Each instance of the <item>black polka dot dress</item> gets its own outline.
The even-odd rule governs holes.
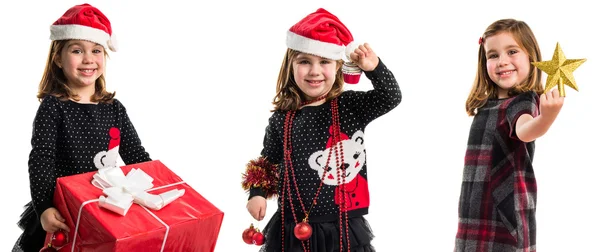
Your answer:
[[[310,212],[308,221],[313,228],[313,234],[309,240],[310,251],[339,251],[339,204],[344,204],[348,211],[350,240],[352,251],[370,251],[372,235],[367,222],[362,216],[368,213],[369,201],[365,142],[364,137],[365,128],[370,122],[395,108],[401,101],[401,94],[399,86],[391,71],[380,61],[375,70],[364,74],[373,82],[374,90],[365,91],[344,91],[338,98],[338,106],[343,153],[338,156],[344,156],[343,172],[337,173],[333,153],[329,155],[332,150],[330,130],[332,123],[331,100],[319,106],[305,106],[296,112],[291,132],[292,150],[292,159],[296,182],[302,202],[307,209],[310,205],[323,178],[324,184],[317,199],[317,203]],[[266,131],[261,155],[274,164],[279,164],[279,180],[278,195],[282,195],[284,170],[283,157],[283,132],[286,113],[277,111],[271,116]],[[278,210],[266,226],[264,230],[266,242],[260,251],[282,251],[281,222],[281,201],[278,197]],[[294,221],[288,197],[289,193],[285,187],[285,233],[283,239],[285,243],[285,251],[303,251],[302,244],[293,236]],[[297,218],[302,219],[305,215],[302,209],[294,183],[290,181],[292,201]],[[267,194],[259,188],[251,188],[250,197]],[[345,190],[342,191],[337,182],[339,177],[345,177]],[[344,196],[344,201],[338,200]]]
[[[15,246],[15,251],[38,251],[43,245],[45,233],[41,227],[40,216],[47,209],[54,206],[52,202],[57,178],[77,174],[95,171],[97,170],[94,160],[98,153],[108,150],[111,137],[108,132],[116,127],[120,133],[120,145],[117,151],[125,164],[133,164],[152,160],[144,149],[133,125],[129,119],[125,107],[116,99],[109,103],[89,104],[83,104],[72,101],[62,101],[53,96],[45,96],[39,107],[34,122],[31,142],[32,146],[29,159],[29,169],[30,189],[32,201],[28,203],[19,223],[24,232]]]

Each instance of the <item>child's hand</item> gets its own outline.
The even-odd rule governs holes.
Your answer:
[[[540,96],[540,115],[550,122],[553,122],[562,108],[564,100],[564,97],[560,97],[559,92],[556,88],[547,93]]]
[[[247,209],[251,216],[257,220],[260,221],[264,218],[266,210],[266,200],[264,197],[260,196],[253,196],[247,203]]]
[[[64,230],[69,233],[69,227],[65,224],[65,220],[60,214],[56,208],[52,207],[50,207],[43,212],[40,218],[41,224],[43,229],[48,233],[53,233],[59,230]]]
[[[379,60],[378,56],[372,50],[368,43],[365,43],[354,50],[350,55],[351,60],[355,63],[364,71],[373,71],[378,64]]]
[[[557,89],[553,89],[547,93],[540,95],[540,115],[534,118],[529,114],[526,113],[521,115],[517,120],[515,128],[515,133],[520,140],[524,142],[531,142],[544,135],[553,123],[561,109],[564,101],[564,97],[560,97],[559,93]]]

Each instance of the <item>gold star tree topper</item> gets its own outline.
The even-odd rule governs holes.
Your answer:
[[[554,86],[558,86],[559,93],[561,97],[565,97],[565,90],[564,86],[565,84],[578,91],[578,87],[577,87],[573,73],[578,67],[586,61],[586,59],[566,59],[566,58],[558,42],[557,44],[551,61],[547,61],[537,62],[532,62],[532,64],[541,70],[545,72],[548,76],[545,87],[545,93],[552,89]]]

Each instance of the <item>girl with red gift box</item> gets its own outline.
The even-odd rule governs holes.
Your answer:
[[[107,50],[116,51],[115,43],[110,22],[100,10],[86,3],[69,8],[50,28],[52,41],[45,69],[39,87],[38,98],[41,102],[34,120],[31,152],[29,159],[29,176],[32,201],[27,204],[18,225],[24,230],[12,251],[38,252],[43,247],[46,233],[53,233],[61,230],[70,231],[64,219],[53,205],[53,195],[58,177],[83,173],[110,166],[115,166],[119,153],[126,164],[140,163],[151,160],[141,143],[123,105],[114,97],[115,93],[106,92],[104,75]]]
[[[373,235],[364,215],[368,213],[369,199],[364,131],[369,123],[395,108],[401,101],[400,87],[394,77],[368,44],[356,45],[350,32],[338,18],[324,9],[318,9],[290,28],[287,34],[287,51],[283,60],[277,84],[277,92],[273,102],[275,107],[266,130],[263,149],[259,158],[249,162],[243,177],[242,187],[249,192],[248,211],[257,221],[264,218],[267,198],[278,196],[278,210],[254,242],[261,245],[264,240],[261,251],[374,251],[371,242]],[[356,83],[357,66],[372,83],[375,89],[366,91],[343,91],[344,80]],[[256,237],[256,233],[245,230],[243,239],[249,244],[252,239],[248,233]]]

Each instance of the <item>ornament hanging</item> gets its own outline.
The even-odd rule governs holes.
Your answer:
[[[254,227],[252,223],[250,226],[250,227],[244,230],[242,236],[243,241],[247,244],[253,244],[253,236],[257,231]]]
[[[263,245],[264,243],[264,235],[260,232],[255,232],[253,236],[252,237],[252,243],[258,246]]]
[[[305,221],[303,221],[295,225],[294,232],[295,237],[302,241],[308,240],[312,234],[312,227]]]
[[[259,229],[254,227],[252,223],[249,228],[245,229],[242,234],[242,238],[245,243],[251,245],[255,245],[259,246],[264,244],[264,235],[260,231]]]

